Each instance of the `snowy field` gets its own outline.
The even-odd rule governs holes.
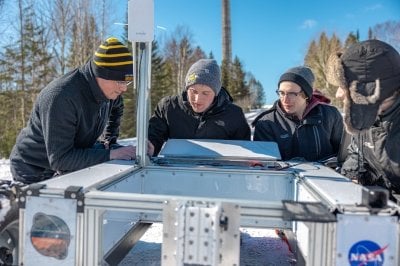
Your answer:
[[[11,176],[9,168],[9,160],[7,159],[0,159],[0,180],[6,180],[11,179]]]
[[[262,229],[242,228],[241,233],[242,242],[240,252],[240,266],[278,266],[295,265],[294,255],[288,248],[287,244],[275,234],[275,230],[271,229]],[[153,224],[153,225],[119,265],[124,266],[136,265],[145,266],[157,266],[161,264],[162,224]],[[9,159],[0,159],[0,179],[11,179],[9,168]],[[257,110],[246,114],[249,124],[261,110]],[[136,138],[118,141],[121,145],[136,144]]]
[[[289,250],[285,242],[278,238],[274,230],[268,229],[252,229],[242,228],[241,233],[242,242],[240,252],[240,266],[285,266],[296,265],[293,254]],[[138,243],[119,265],[127,266],[131,265],[144,266],[157,266],[161,265],[161,260],[162,224],[154,224],[146,233]]]

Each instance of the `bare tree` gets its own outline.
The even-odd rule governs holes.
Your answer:
[[[57,69],[60,75],[67,73],[67,63],[69,54],[68,49],[68,45],[70,45],[70,41],[69,41],[72,37],[72,25],[75,12],[74,7],[74,0],[56,0],[52,1],[44,1],[43,4],[46,5],[43,9],[46,13],[47,11],[48,22],[51,27],[52,39],[52,48],[54,57],[57,63]]]
[[[92,11],[93,17],[96,18],[96,21],[99,37],[102,40],[106,37],[110,23],[110,14],[114,14],[113,10],[116,5],[116,1],[100,0],[95,0],[97,1],[93,1],[91,9]],[[119,17],[119,21],[117,22],[123,22],[123,20]],[[118,4],[120,4],[119,1]]]
[[[70,54],[69,58],[68,65],[71,68],[77,67],[84,64],[93,54],[97,47],[101,41],[98,30],[98,27],[94,16],[90,10],[90,1],[79,1],[73,9],[77,11],[73,19],[72,26],[72,40],[70,46]]]
[[[4,16],[2,14],[4,4],[4,0],[0,0],[0,23],[3,24],[3,18]],[[3,27],[1,28],[0,29],[0,33],[4,32],[3,31]]]
[[[201,58],[205,58],[205,53],[198,47],[194,49],[192,45],[193,41],[191,32],[187,27],[183,26],[178,26],[166,42],[164,50],[165,61],[172,75],[172,80],[174,88],[174,94],[180,93],[184,87],[186,73],[191,65],[196,61]]]
[[[386,42],[393,46],[398,51],[400,51],[400,21],[388,21],[383,23],[375,25],[372,29],[373,34],[375,38]]]
[[[20,90],[22,91],[21,104],[21,116],[22,126],[25,126],[25,118],[26,110],[25,105],[26,101],[25,88],[25,71],[22,70],[25,68],[25,53],[23,52],[24,44],[24,40],[23,36],[24,36],[23,15],[23,0],[18,0],[19,22],[19,31],[20,47],[19,45],[20,53],[20,63],[22,71],[21,70],[21,75]]]

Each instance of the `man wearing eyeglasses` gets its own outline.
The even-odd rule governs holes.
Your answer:
[[[185,88],[182,94],[163,98],[158,104],[153,115],[150,119],[149,124],[149,141],[151,142],[149,150],[154,150],[154,155],[158,154],[163,144],[166,140],[171,138],[182,139],[220,139],[243,140],[250,140],[250,129],[241,108],[232,103],[232,98],[225,89],[221,87],[221,78],[220,69],[216,61],[212,59],[200,59],[191,66],[185,78]]]
[[[131,53],[118,39],[111,37],[100,45],[92,58],[84,65],[75,69],[50,83],[39,93],[26,127],[22,129],[17,139],[10,156],[10,165],[12,174],[15,180],[27,183],[33,183],[48,179],[54,176],[77,170],[113,159],[132,160],[135,156],[135,150],[133,146],[120,147],[116,149],[112,149],[119,135],[119,128],[124,105],[121,95],[127,91],[128,85],[133,81],[133,61]]]
[[[258,141],[273,141],[278,143],[279,149],[283,160],[288,160],[299,157],[308,161],[317,161],[326,159],[337,156],[343,132],[343,122],[342,117],[338,110],[333,106],[329,105],[331,101],[313,89],[314,76],[310,68],[301,66],[290,69],[280,76],[278,84],[277,94],[279,98],[270,109],[262,113],[256,118],[252,124],[255,128],[253,140]]]

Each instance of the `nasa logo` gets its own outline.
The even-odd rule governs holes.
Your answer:
[[[368,266],[382,266],[384,262],[384,250],[389,246],[387,245],[382,248],[376,243],[372,241],[367,240],[363,240],[356,243],[349,249],[348,259],[351,266],[361,266],[359,265]]]

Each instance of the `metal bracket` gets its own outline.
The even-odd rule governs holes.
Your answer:
[[[118,242],[104,257],[105,262],[106,262],[110,265],[115,265],[119,264],[122,260],[129,252],[132,248],[140,239],[152,225],[152,223],[148,223],[139,221],[118,241]]]
[[[84,209],[84,193],[81,191],[83,190],[81,186],[70,186],[65,190],[64,194],[64,198],[69,199],[76,199],[77,201],[77,212],[79,213],[83,213]]]
[[[321,202],[300,202],[289,200],[282,200],[283,206],[284,207],[283,214],[283,219],[289,221],[305,221],[323,223],[337,222],[336,216],[329,211]]]
[[[21,208],[25,208],[26,198],[28,196],[39,196],[40,192],[40,189],[42,189],[46,187],[46,185],[44,184],[39,183],[35,183],[27,186],[19,187],[17,187],[17,193],[19,201],[18,200],[20,209]]]
[[[203,201],[188,201],[182,202],[172,201],[167,203],[164,209],[163,220],[163,236],[162,259],[162,265],[239,265],[240,241],[240,209],[238,205],[231,203],[227,203]]]

